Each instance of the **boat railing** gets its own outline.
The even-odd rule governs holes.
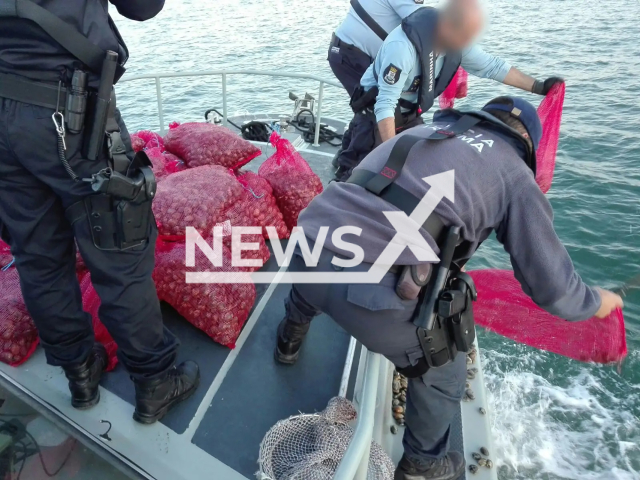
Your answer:
[[[162,79],[190,77],[217,76],[221,76],[223,125],[227,126],[228,119],[227,84],[229,75],[271,76],[270,77],[292,78],[315,81],[319,83],[316,112],[315,115],[316,120],[314,142],[313,146],[319,146],[320,132],[325,85],[343,89],[339,83],[325,79],[315,75],[300,73],[285,73],[277,71],[245,70],[212,70],[210,71],[178,72],[174,73],[152,73],[133,76],[126,76],[120,80],[119,84],[142,80],[154,80],[155,84],[160,131],[164,133],[165,129],[163,107],[162,87],[161,83]]]

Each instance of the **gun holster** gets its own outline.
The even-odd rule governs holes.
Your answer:
[[[428,287],[423,291],[423,295],[437,295],[434,327],[429,330],[421,327],[417,327],[417,334],[424,356],[417,364],[397,371],[409,378],[415,378],[424,374],[431,368],[438,368],[453,362],[459,352],[467,352],[471,350],[475,337],[475,330],[472,304],[477,298],[477,290],[471,277],[463,272],[451,273],[444,289],[439,292],[429,291]]]
[[[358,86],[355,90],[351,98],[350,105],[354,113],[359,113],[364,111],[368,109],[372,109],[374,106],[380,89],[376,86],[367,91],[366,92],[362,86]]]
[[[88,196],[68,208],[66,214],[72,224],[85,217],[88,219],[94,245],[100,250],[115,251],[125,250],[142,245],[148,241],[154,219],[151,208],[157,185],[149,160],[144,152],[138,152],[125,175],[106,168],[93,175],[91,180],[92,188],[96,194]]]

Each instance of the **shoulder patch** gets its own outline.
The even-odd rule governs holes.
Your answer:
[[[389,85],[393,85],[397,83],[400,77],[401,69],[397,67],[392,64],[390,64],[385,70],[383,74],[384,81]]]
[[[421,4],[420,5],[424,4],[424,0],[415,0],[413,1],[417,4]]]

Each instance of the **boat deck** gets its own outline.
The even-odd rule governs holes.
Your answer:
[[[331,397],[339,394],[351,339],[335,322],[323,315],[314,320],[300,360],[295,366],[277,365],[273,358],[277,325],[285,314],[283,301],[289,290],[289,285],[257,285],[259,296],[234,350],[218,345],[183,319],[169,305],[163,305],[163,315],[166,325],[181,341],[180,360],[193,359],[200,364],[202,375],[201,386],[193,397],[177,407],[160,422],[152,426],[143,426],[132,421],[134,392],[132,383],[122,365],[106,376],[102,384],[100,403],[89,411],[79,411],[71,408],[66,380],[61,370],[47,365],[41,348],[25,365],[15,368],[0,364],[0,382],[27,395],[37,409],[57,419],[88,447],[109,458],[127,477],[166,480],[188,480],[211,479],[234,480],[253,478],[257,468],[259,445],[267,430],[278,421],[300,412],[312,413],[323,409]],[[452,448],[469,452],[478,450],[488,437],[488,418],[478,415],[478,407],[485,404],[481,371],[474,383],[477,400],[471,404],[464,404],[454,424],[452,435]],[[391,384],[382,385],[383,395],[378,398],[375,439],[398,461],[402,453],[401,441],[402,429],[395,435],[391,435]],[[331,151],[314,151],[307,145],[301,149],[303,155],[326,184],[331,174]],[[362,399],[355,394],[363,369],[359,344],[353,357],[346,396],[358,404]],[[264,155],[252,162],[250,169],[255,169],[274,149],[262,144]],[[496,479],[495,473],[487,470],[473,477],[482,480]],[[273,257],[264,268],[272,271],[279,270]],[[463,421],[470,438],[463,438]],[[392,367],[384,360],[385,368],[390,371]]]

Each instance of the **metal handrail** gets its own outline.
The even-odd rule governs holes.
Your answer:
[[[174,78],[208,76],[222,76],[223,125],[228,126],[227,97],[227,75],[248,75],[269,76],[310,80],[319,82],[319,92],[317,104],[315,133],[313,146],[319,146],[320,129],[324,91],[324,84],[339,88],[343,88],[340,84],[314,75],[298,73],[285,73],[274,71],[246,70],[213,70],[209,71],[182,72],[170,73],[152,73],[122,78],[119,83],[123,83],[147,79],[154,79],[155,81],[160,131],[164,133],[164,119],[162,99],[161,78]]]
[[[361,400],[358,412],[357,422],[352,439],[334,475],[334,480],[341,480],[366,479],[369,460],[369,454],[374,428],[374,421],[376,409],[378,385],[382,361],[381,355],[368,351],[366,355],[366,365],[364,369],[364,378],[361,393]]]

